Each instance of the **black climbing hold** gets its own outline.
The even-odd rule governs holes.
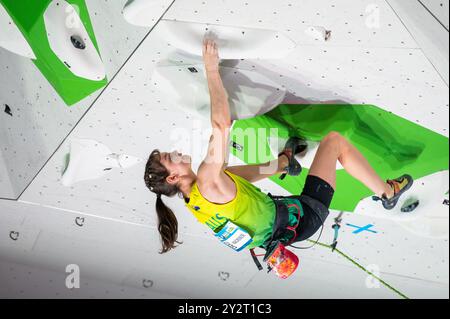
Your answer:
[[[76,49],[84,50],[86,47],[86,46],[83,40],[80,36],[74,35],[73,34],[70,38],[73,45]]]
[[[194,67],[189,67],[188,70],[192,73],[198,73],[198,70]]]
[[[413,199],[408,201],[402,206],[401,211],[405,213],[408,213],[413,211],[419,206],[420,202],[418,199]]]
[[[443,205],[445,205],[449,206],[450,203],[449,200],[445,199],[443,202]]]
[[[11,109],[6,103],[5,106],[4,112],[9,115],[12,116],[13,116]]]

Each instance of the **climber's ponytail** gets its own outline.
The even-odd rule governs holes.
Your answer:
[[[161,196],[158,196],[156,202],[156,210],[158,218],[158,230],[160,234],[161,238],[162,246],[161,254],[165,253],[176,247],[175,243],[182,244],[177,241],[178,235],[178,222],[175,215],[171,209],[165,205],[162,200]]]

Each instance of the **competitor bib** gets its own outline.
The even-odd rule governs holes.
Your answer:
[[[242,251],[246,247],[253,242],[253,240],[249,233],[240,227],[236,225],[229,220],[222,229],[214,236],[218,237],[221,242],[227,246],[238,252]]]

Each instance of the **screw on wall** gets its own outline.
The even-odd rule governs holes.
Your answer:
[[[14,241],[17,241],[19,238],[20,233],[15,231],[11,231],[9,235],[10,239]]]
[[[241,151],[243,151],[243,146],[242,146],[237,143],[233,141],[232,142],[231,140],[230,145],[239,151],[243,152]]]
[[[219,278],[223,281],[227,281],[229,279],[230,275],[230,273],[226,272],[219,272],[218,274]]]
[[[152,280],[144,279],[143,278],[142,285],[143,287],[147,289],[153,287],[154,283]]]
[[[12,116],[13,116],[11,108],[10,109],[9,105],[5,104],[5,107],[4,112],[9,115]]]
[[[81,217],[77,217],[75,220],[76,225],[80,227],[83,227],[85,222],[85,218]]]

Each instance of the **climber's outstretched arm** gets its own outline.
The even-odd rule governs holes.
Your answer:
[[[203,48],[203,54],[209,89],[211,102],[211,123],[213,130],[209,143],[207,154],[205,159],[201,164],[198,170],[198,177],[199,181],[207,181],[212,184],[218,179],[228,178],[224,172],[228,155],[229,148],[228,148],[231,125],[230,109],[228,101],[228,97],[223,84],[219,71],[219,58],[217,44],[213,41],[209,40],[205,40]]]

